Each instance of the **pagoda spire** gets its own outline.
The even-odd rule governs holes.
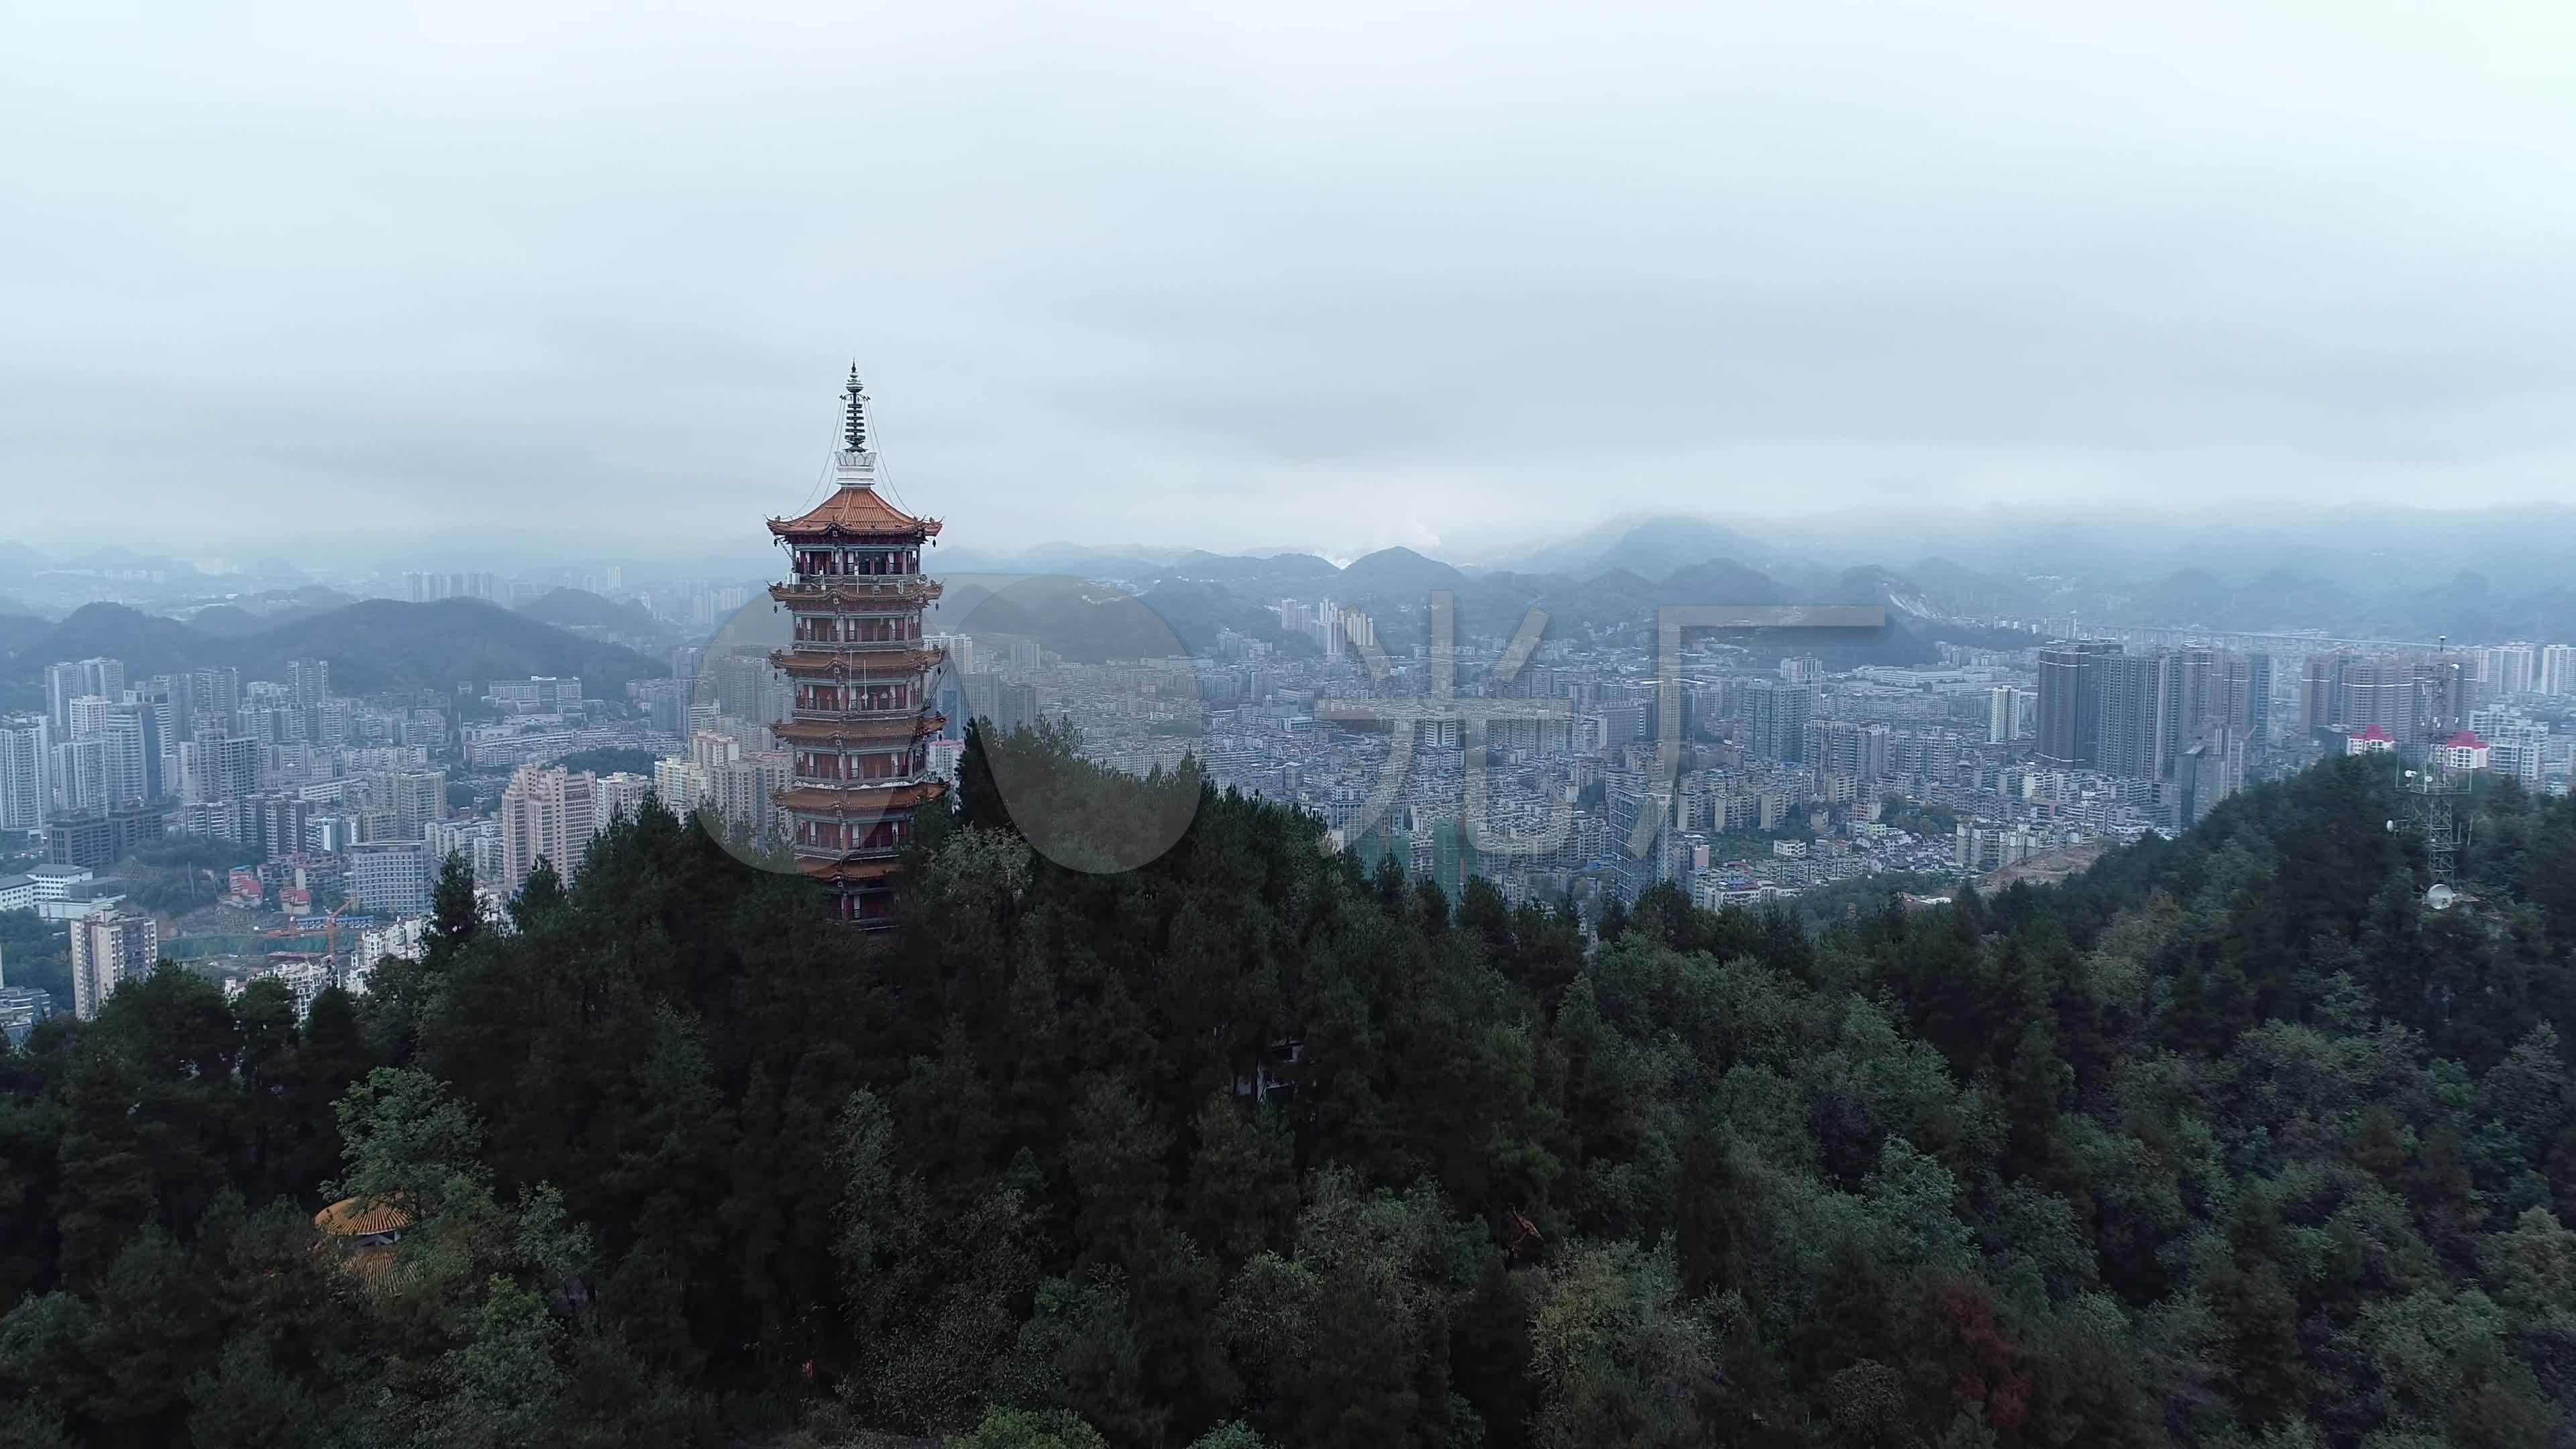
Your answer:
[[[860,453],[867,451],[866,397],[854,361],[844,390],[846,395],[844,448],[847,452]]]

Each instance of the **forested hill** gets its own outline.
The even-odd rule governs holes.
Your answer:
[[[927,821],[901,932],[867,940],[828,925],[805,887],[751,869],[660,812],[612,828],[568,893],[541,872],[506,923],[475,923],[452,877],[424,960],[383,966],[364,1001],[326,992],[302,1026],[267,984],[233,1001],[172,968],[119,992],[94,1024],[47,1024],[0,1074],[0,1443],[139,1445],[862,1444],[893,1433],[977,1446],[2262,1446],[2547,1446],[2576,1418],[2576,1131],[2561,1043],[2576,919],[2576,806],[2483,797],[2470,852],[2480,902],[2426,915],[2382,775],[2351,761],[2231,801],[2185,840],[2119,852],[2079,883],[1808,932],[1786,916],[1704,915],[1660,890],[1590,951],[1572,921],[1471,887],[1462,901],[1323,853],[1310,821],[1211,792],[1181,845],[1142,872],[1088,877],[1037,858],[1011,832],[990,780],[1030,781],[1061,817],[1109,832],[1203,788],[1193,775],[1137,785],[1023,734],[968,748],[958,817]],[[345,1196],[408,1228],[393,1248],[317,1248],[313,1212]]]

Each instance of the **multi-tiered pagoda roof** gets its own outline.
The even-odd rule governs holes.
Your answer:
[[[770,531],[789,551],[791,575],[769,591],[793,619],[790,644],[771,658],[794,688],[791,716],[771,728],[792,761],[792,782],[773,797],[788,825],[800,871],[832,888],[835,913],[864,926],[892,923],[891,878],[911,841],[914,812],[938,804],[948,786],[928,768],[926,741],[946,726],[932,701],[944,651],[923,641],[922,614],[941,596],[939,583],[920,574],[922,547],[940,532],[940,521],[910,514],[879,495],[876,456],[867,438],[866,399],[854,369],[847,388],[844,446],[835,454],[836,488],[829,497],[797,518],[769,520]]]

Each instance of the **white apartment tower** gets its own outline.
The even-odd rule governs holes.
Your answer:
[[[47,818],[50,794],[51,754],[51,722],[42,714],[26,714],[0,718],[0,829],[24,831],[41,828]]]
[[[149,915],[117,909],[94,913],[71,924],[71,968],[74,1016],[82,1021],[92,1019],[120,982],[149,972],[158,956],[157,924]]]
[[[2553,644],[2541,648],[2539,662],[2539,693],[2555,696],[2576,695],[2576,646]]]
[[[503,854],[503,890],[515,896],[541,856],[552,862],[558,875],[568,881],[578,872],[597,827],[595,777],[588,772],[572,773],[561,767],[519,767],[503,794],[500,813]]]

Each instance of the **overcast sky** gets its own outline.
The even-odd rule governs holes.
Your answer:
[[[2133,499],[2485,503],[2576,495],[2576,5],[2331,5],[2027,4],[1068,4],[558,5],[531,0],[134,6],[94,1],[15,8],[0,77],[0,535],[51,547],[115,535],[211,558],[309,539],[480,523],[624,541],[748,534],[814,496],[854,355],[902,499],[949,520],[949,543],[1477,548],[1633,508],[1738,513]]]

